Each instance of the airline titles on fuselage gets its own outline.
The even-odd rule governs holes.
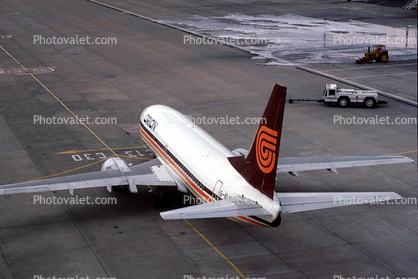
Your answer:
[[[155,129],[158,125],[159,124],[156,120],[152,118],[153,117],[149,115],[151,114],[147,114],[144,118],[144,122],[151,130],[155,131]]]

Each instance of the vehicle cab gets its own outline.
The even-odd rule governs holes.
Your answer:
[[[323,95],[324,100],[333,100],[337,98],[337,84],[326,84],[326,86],[324,90]]]

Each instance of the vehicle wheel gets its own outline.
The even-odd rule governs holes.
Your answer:
[[[389,57],[387,53],[382,53],[379,57],[380,62],[384,63],[387,62]]]
[[[366,100],[365,98],[364,105],[364,106],[368,108],[372,108],[375,107],[376,103],[376,101],[372,98],[367,98]]]
[[[162,197],[162,199],[164,207],[170,207],[171,203],[171,198],[170,194],[166,193],[164,193]]]
[[[368,59],[367,61],[369,64],[372,63],[373,59],[369,58],[371,59]]]
[[[350,105],[350,102],[348,98],[343,97],[339,99],[338,102],[339,106],[342,107],[346,107]]]
[[[153,194],[152,200],[152,204],[154,208],[158,209],[159,207],[160,209],[163,203],[163,200],[161,196],[157,194]]]
[[[126,185],[122,185],[120,186],[113,186],[112,188],[117,192],[125,192],[130,188]]]

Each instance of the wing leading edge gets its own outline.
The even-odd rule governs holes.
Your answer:
[[[337,173],[337,168],[361,167],[379,165],[406,163],[414,163],[416,162],[407,156],[354,156],[332,157],[281,157],[278,159],[277,172],[287,172],[297,177],[297,171],[324,170],[328,170],[334,173]],[[236,156],[244,156],[248,154],[248,150],[239,148],[232,151]]]
[[[128,185],[131,192],[137,192],[137,185],[173,186],[177,185],[168,175],[164,175],[165,170],[158,159],[154,159],[150,161],[141,164],[133,166],[127,169],[119,169],[86,173],[62,177],[43,179],[34,181],[19,183],[4,185],[0,185],[0,195],[49,191],[62,190],[69,190],[72,195],[76,188],[77,189],[85,188],[106,187],[110,192],[112,186]],[[164,176],[164,180],[160,178]]]
[[[401,196],[393,192],[339,192],[332,193],[275,193],[281,204],[282,213],[290,213],[337,207],[362,204],[385,203],[390,200],[402,198]],[[352,156],[350,157],[329,157],[279,158],[277,172],[287,172],[298,177],[297,171],[305,171],[325,169],[337,174],[337,168],[359,167],[388,164],[409,163],[415,163],[415,161],[405,156]]]
[[[376,165],[392,164],[405,163],[415,163],[415,161],[405,156],[352,156],[350,157],[308,157],[280,158],[278,163],[277,172],[292,172],[324,169],[333,170],[339,168],[356,167],[360,167]]]

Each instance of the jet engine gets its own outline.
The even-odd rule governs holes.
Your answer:
[[[127,163],[123,159],[117,158],[109,158],[111,159],[107,159],[103,164],[101,168],[101,171],[117,170],[121,170],[123,172],[131,171]]]

